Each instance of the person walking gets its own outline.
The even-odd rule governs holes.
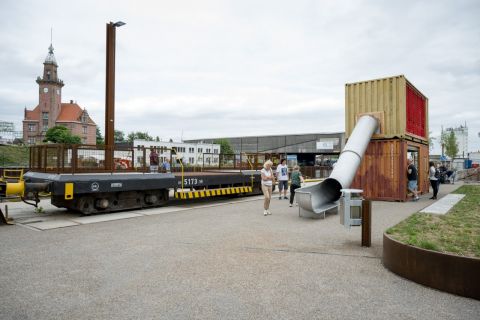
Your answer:
[[[431,185],[433,189],[433,197],[429,198],[434,200],[437,199],[438,189],[438,184],[437,180],[438,180],[435,174],[437,170],[433,161],[430,161],[429,164],[429,177]]]
[[[408,186],[408,190],[412,193],[414,197],[413,197],[412,201],[417,201],[420,199],[417,195],[417,185],[418,181],[417,176],[417,172],[416,168],[413,164],[412,159],[407,159],[407,172]]]
[[[286,166],[287,160],[285,159],[281,159],[281,164],[277,166],[276,173],[278,183],[279,191],[279,200],[283,199],[282,198],[282,190],[284,190],[284,199],[288,199],[287,196],[288,184],[289,176],[288,169],[287,164]]]
[[[294,168],[294,170],[291,175],[290,194],[290,205],[288,205],[292,208],[295,195],[295,190],[299,188],[301,188],[301,183],[302,181],[305,187],[305,182],[303,177],[300,171],[299,170],[300,168],[297,164]]]
[[[270,201],[272,196],[272,192],[273,184],[275,178],[274,177],[273,171],[271,170],[271,166],[273,165],[272,161],[268,160],[264,163],[264,167],[261,171],[261,175],[262,181],[261,180],[262,187],[262,191],[265,197],[264,204],[264,216],[270,215],[272,214],[269,210]]]
[[[149,156],[150,160],[150,172],[153,173],[158,173],[158,169],[159,161],[158,155],[155,151],[155,149],[151,149],[151,152]]]

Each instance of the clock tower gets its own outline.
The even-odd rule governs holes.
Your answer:
[[[39,114],[38,133],[43,136],[48,129],[49,128],[55,126],[56,121],[61,112],[61,98],[62,88],[64,85],[63,81],[58,78],[57,70],[58,66],[53,52],[54,49],[52,44],[48,47],[49,51],[44,63],[43,77],[37,77],[36,81],[39,86],[39,105],[38,110]]]

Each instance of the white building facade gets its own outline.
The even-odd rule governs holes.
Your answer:
[[[205,166],[210,165],[214,166],[219,164],[220,144],[196,143],[168,142],[164,141],[157,141],[135,140],[128,145],[135,147],[139,147],[163,149],[175,149],[176,153],[170,150],[157,150],[161,162],[164,162],[166,158],[170,158],[170,154],[172,157],[172,165],[174,166],[178,164],[178,157],[184,165],[189,166]],[[133,161],[138,164],[143,162],[143,155],[138,155]],[[147,153],[147,160],[149,155]],[[150,163],[147,161],[147,165]]]

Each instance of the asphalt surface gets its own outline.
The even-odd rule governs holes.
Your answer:
[[[432,203],[429,194],[421,197],[421,201],[404,203],[373,202],[372,248],[360,247],[361,228],[344,229],[339,223],[339,215],[327,215],[325,220],[298,218],[298,207],[288,208],[288,201],[273,197],[271,209],[274,215],[263,217],[263,200],[249,201],[134,218],[37,232],[21,226],[0,226],[0,319],[189,319],[193,318],[240,319],[480,319],[480,302],[427,288],[399,277],[387,270],[381,263],[383,231]],[[20,204],[12,204],[11,214],[19,220],[28,216],[32,210]],[[439,198],[460,185],[441,185]]]

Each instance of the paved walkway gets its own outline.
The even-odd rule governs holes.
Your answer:
[[[435,202],[429,206],[420,211],[420,212],[424,213],[445,214],[452,209],[454,205],[458,203],[465,195],[461,194],[449,194]]]
[[[188,210],[168,211],[136,218],[94,223],[39,232],[20,226],[5,226],[0,228],[0,319],[181,319],[185,318],[246,319],[259,318],[268,319],[480,319],[480,302],[430,289],[400,278],[384,268],[381,262],[383,231],[432,203],[427,193],[417,202],[399,203],[373,202],[372,248],[360,248],[360,228],[345,229],[340,224],[338,215],[327,215],[325,220],[298,218],[298,207],[289,208],[286,200],[272,199],[272,216],[263,217],[262,200],[198,207],[193,203]],[[30,216],[32,208],[24,209],[20,204],[10,211],[17,219]],[[461,185],[441,185],[439,199]],[[62,210],[57,214],[68,214]]]

